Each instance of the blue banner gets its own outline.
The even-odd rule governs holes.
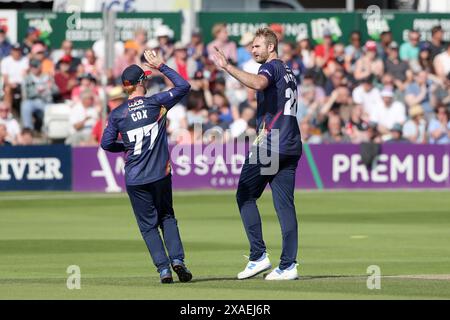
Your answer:
[[[56,145],[52,146],[9,147],[0,147],[0,191],[27,190],[71,190],[72,178],[71,174],[72,162],[72,151],[69,146],[61,145]]]

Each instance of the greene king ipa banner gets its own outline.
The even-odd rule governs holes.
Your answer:
[[[307,189],[365,188],[369,189],[384,188],[450,188],[450,145],[421,145],[398,144],[394,145],[383,145],[381,153],[369,169],[361,162],[360,145],[304,145],[303,155],[296,175],[296,187]],[[245,145],[232,148],[221,147],[211,151],[209,146],[171,147],[172,161],[173,183],[175,189],[236,189],[247,150]],[[123,154],[112,154],[96,148],[73,148],[73,191],[84,191],[120,192],[125,190],[124,179],[124,170],[125,162]]]
[[[245,13],[227,12],[199,12],[199,23],[206,42],[212,41],[211,31],[214,24],[220,22],[226,23],[231,40],[238,41],[245,32],[253,32],[258,28],[267,26],[273,23],[278,23],[283,25],[285,33],[285,41],[295,42],[298,34],[312,39],[314,44],[321,43],[325,29],[332,33],[333,40],[348,43],[351,31],[357,30],[361,32],[363,41],[370,39],[378,40],[382,31],[391,31],[395,40],[400,44],[407,40],[408,31],[414,29],[420,32],[424,41],[431,39],[431,29],[437,25],[441,25],[444,31],[444,41],[450,41],[450,15],[435,13],[431,14],[423,13],[397,13],[386,10],[380,10],[375,6],[370,6],[367,11],[362,11],[355,13],[329,12],[256,12]]]
[[[250,32],[254,33],[258,28],[267,26],[273,23],[283,24],[285,36],[285,41],[295,42],[298,35],[302,35],[311,39],[316,43],[321,43],[323,38],[324,31],[327,30],[332,34],[333,40],[337,41],[346,42],[351,32],[355,28],[359,18],[356,13],[328,12],[313,13],[307,12],[253,12],[247,13],[225,12],[215,12],[213,13],[199,12],[199,22],[204,38],[206,42],[213,40],[211,32],[213,25],[219,22],[227,23],[230,39],[239,42],[240,37],[246,32]]]
[[[93,43],[103,37],[103,24],[102,13],[60,13],[48,11],[41,11],[31,12],[18,12],[18,36],[20,40],[24,39],[28,28],[33,27],[37,28],[41,34],[41,39],[54,48],[59,48],[65,39],[73,41],[75,48],[85,48],[92,47]],[[118,13],[116,23],[116,40],[126,41],[134,38],[134,34],[135,30],[141,28],[148,31],[149,39],[154,38],[153,34],[160,25],[166,25],[173,31],[175,40],[179,40],[181,35],[181,12],[169,13]]]

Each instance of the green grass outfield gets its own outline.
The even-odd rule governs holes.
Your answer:
[[[194,282],[185,284],[161,285],[157,274],[139,232],[126,195],[83,194],[77,193],[0,193],[0,299],[440,299],[450,299],[450,191],[390,191],[386,192],[340,191],[336,192],[297,192],[296,202],[300,227],[299,270],[303,279],[298,281],[280,282],[269,282],[260,277],[245,281],[235,281],[235,276],[247,264],[243,254],[248,254],[248,244],[232,192],[176,192],[174,199],[176,212],[186,253],[188,266],[194,274]],[[280,227],[272,204],[270,192],[266,192],[259,202],[265,238],[273,265],[277,265],[281,246]],[[82,271],[81,290],[66,289],[67,269],[68,265],[78,265]],[[368,290],[366,285],[368,265],[378,265],[382,270],[381,290]]]

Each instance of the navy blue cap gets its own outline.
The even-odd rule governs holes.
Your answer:
[[[140,67],[135,64],[128,67],[123,71],[122,76],[122,82],[124,86],[129,86],[136,85],[140,82],[146,79],[151,75],[151,71],[145,71]]]

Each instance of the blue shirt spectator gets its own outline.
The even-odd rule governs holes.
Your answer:
[[[414,60],[418,60],[420,48],[419,49],[420,35],[417,31],[410,31],[408,35],[409,41],[404,43],[400,46],[400,56],[401,60],[410,61]]]
[[[10,55],[10,54],[12,47],[11,43],[9,41],[6,36],[6,31],[5,29],[0,27],[0,60]]]
[[[436,110],[437,117],[431,120],[428,127],[429,141],[432,144],[450,144],[450,124],[449,117],[447,109],[444,105],[439,105]]]

